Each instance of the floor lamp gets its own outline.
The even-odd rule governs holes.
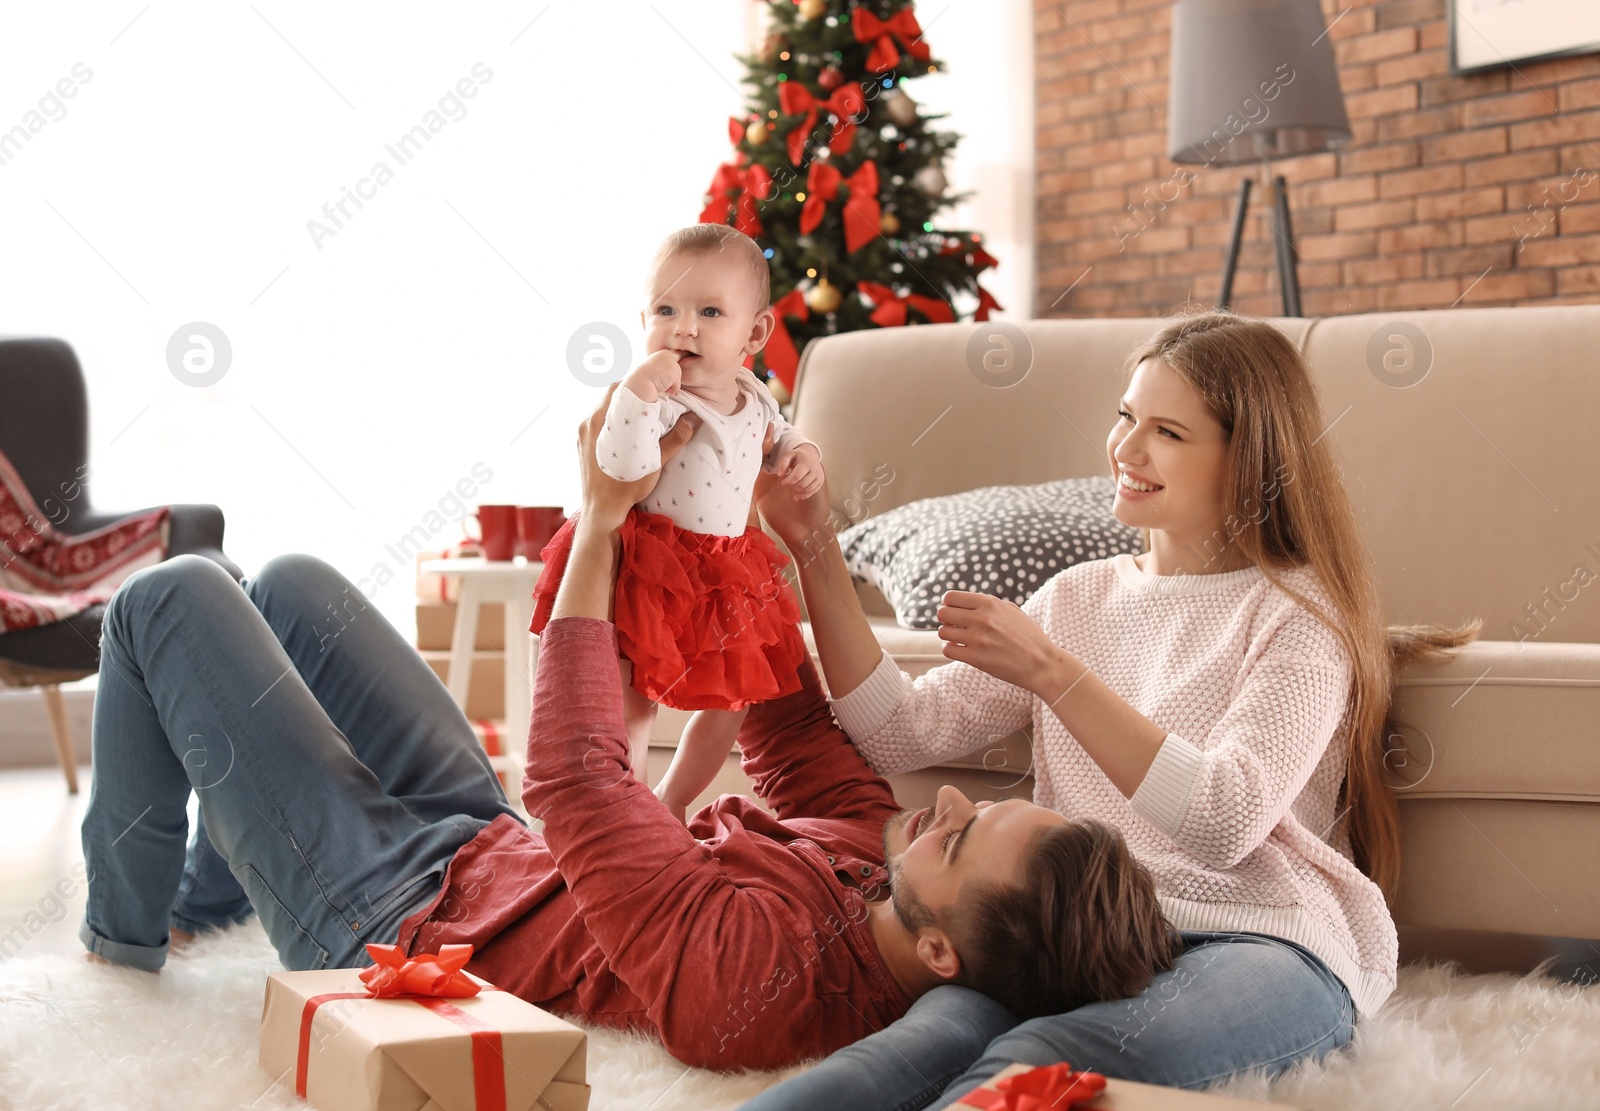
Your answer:
[[[1272,177],[1272,160],[1321,152],[1352,138],[1334,60],[1318,0],[1175,0],[1172,15],[1168,124],[1168,157],[1180,164],[1208,166],[1262,162],[1262,182],[1274,189],[1273,216],[1262,215],[1273,234],[1285,317],[1301,316],[1292,225],[1284,177]],[[1228,308],[1252,182],[1248,177],[1240,182],[1217,307]]]

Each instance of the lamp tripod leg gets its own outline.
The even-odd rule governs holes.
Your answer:
[[[1298,317],[1302,315],[1296,263],[1296,255],[1287,189],[1285,179],[1280,175],[1275,180],[1275,205],[1276,243],[1283,311],[1284,317]]]
[[[1227,309],[1231,300],[1232,288],[1240,251],[1244,223],[1253,180],[1247,177],[1241,180],[1233,217],[1217,304],[1219,310]]]

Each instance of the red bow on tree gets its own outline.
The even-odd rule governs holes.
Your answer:
[[[735,228],[753,238],[762,235],[764,230],[757,211],[756,201],[770,199],[772,180],[767,170],[759,164],[745,167],[734,164],[724,164],[717,169],[710,187],[711,200],[702,212],[700,222],[726,223],[731,211],[736,217]]]
[[[950,305],[944,300],[916,294],[898,295],[887,286],[867,281],[860,281],[856,288],[877,306],[870,318],[881,326],[898,326],[906,324],[908,306],[917,308],[930,322],[952,322],[954,318]]]
[[[983,269],[998,266],[998,260],[986,252],[980,244],[974,241],[969,244],[957,240],[952,244],[948,244],[940,249],[939,255],[946,256],[962,252],[970,252],[973,264],[980,273]]]
[[[359,976],[372,996],[383,998],[404,995],[420,995],[440,997],[470,997],[480,993],[482,986],[462,970],[472,955],[473,944],[447,944],[441,946],[438,954],[421,953],[407,958],[398,945],[371,943],[365,947],[376,963],[360,970]]]
[[[841,182],[848,186],[849,191],[843,212],[845,237],[848,253],[852,253],[876,238],[880,231],[881,208],[878,197],[879,179],[876,163],[868,159],[848,178],[844,178],[840,171],[829,163],[813,162],[809,168],[806,186],[807,195],[798,225],[802,234],[809,234],[821,223],[827,204],[836,197]]]
[[[979,303],[974,315],[974,321],[987,321],[990,317],[991,310],[998,310],[1003,311],[1003,306],[986,290],[978,285]]]
[[[737,151],[733,162],[719,165],[708,189],[709,199],[699,218],[701,222],[726,224],[730,214],[736,215],[736,229],[753,238],[764,233],[756,207],[756,201],[771,199],[772,178],[764,166],[747,164],[747,156],[741,151]],[[737,147],[746,127],[737,117],[729,117],[729,140]]]
[[[764,363],[789,392],[793,393],[798,361],[798,354],[785,319],[790,316],[796,316],[803,321],[809,320],[809,310],[802,290],[796,288],[771,305],[776,315],[776,323],[772,334],[763,350]]]
[[[864,96],[856,86],[848,84],[840,86],[825,100],[816,98],[800,81],[782,81],[778,87],[780,110],[786,115],[806,113],[804,121],[788,133],[787,144],[792,163],[797,166],[801,164],[806,141],[816,123],[819,111],[825,108],[838,117],[839,127],[826,145],[836,154],[847,152],[853,143],[856,119],[864,113],[866,104]]]
[[[881,73],[893,69],[898,65],[901,53],[892,40],[891,36],[899,39],[907,53],[920,60],[927,61],[930,57],[930,48],[921,40],[922,30],[910,7],[903,8],[884,21],[862,7],[856,7],[853,12],[852,27],[854,35],[858,42],[874,41],[867,63],[870,70]]]

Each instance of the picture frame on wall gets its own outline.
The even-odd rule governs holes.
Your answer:
[[[1600,0],[1448,0],[1448,25],[1451,74],[1458,75],[1476,73],[1525,63],[1575,55],[1600,52]]]

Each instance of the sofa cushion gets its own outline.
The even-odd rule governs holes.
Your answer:
[[[863,521],[839,534],[840,545],[853,577],[876,586],[893,606],[898,622],[907,629],[937,629],[936,611],[946,590],[976,591],[1008,599],[1020,605],[1056,573],[1076,563],[1144,550],[1140,531],[1119,523],[1111,512],[1115,484],[1108,475],[1019,486],[994,486],[912,502]]]

